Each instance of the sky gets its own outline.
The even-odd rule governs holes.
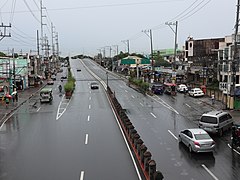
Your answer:
[[[118,45],[118,51],[127,52],[127,46],[124,40],[129,40],[130,53],[150,54],[150,40],[149,33],[143,33],[144,30],[152,30],[152,41],[154,50],[174,48],[175,31],[177,34],[177,40],[178,48],[182,49],[189,35],[195,39],[204,39],[224,37],[234,33],[234,27],[236,19],[236,8],[237,0],[66,0],[42,0],[43,8],[43,16],[42,20],[43,26],[43,35],[48,37],[50,46],[52,43],[51,22],[53,25],[54,35],[58,34],[59,49],[61,56],[83,54],[92,56],[96,55],[105,48],[106,52],[106,56],[110,56],[110,46],[112,50],[111,56],[115,55],[117,51],[116,45]],[[41,23],[40,0],[0,0],[0,23],[7,25],[11,24],[11,28],[6,28],[7,33],[11,33],[11,37],[4,37],[0,42],[0,51],[9,54],[13,49],[17,53],[31,53],[37,50],[37,29],[41,38]],[[175,22],[178,21],[178,25],[177,32],[175,25],[169,26],[164,23],[169,22]],[[2,33],[4,28],[0,28]]]

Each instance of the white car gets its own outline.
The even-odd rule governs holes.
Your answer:
[[[199,88],[194,88],[188,91],[189,96],[195,97],[199,97],[204,96],[204,95],[203,91]]]
[[[187,92],[188,90],[187,86],[184,84],[180,84],[179,86],[178,84],[177,91],[180,92]]]
[[[214,141],[208,134],[205,130],[197,128],[193,128],[195,129],[188,129],[182,130],[179,134],[179,139],[178,137],[179,142],[181,142],[186,145],[190,152],[213,152],[215,148],[215,143]]]

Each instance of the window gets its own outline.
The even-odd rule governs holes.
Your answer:
[[[199,121],[206,123],[218,124],[217,123],[217,118],[215,117],[206,116],[202,116],[201,120]]]

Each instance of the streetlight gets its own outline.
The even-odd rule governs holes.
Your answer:
[[[154,80],[154,65],[153,54],[153,50],[152,35],[152,30],[150,29],[148,30],[141,31],[144,32],[150,39],[150,45],[151,57],[150,55],[152,62],[151,60],[152,70],[152,75]]]
[[[166,22],[165,24],[169,26],[175,35],[175,39],[174,50],[174,60],[172,64],[173,64],[172,67],[173,70],[175,70],[176,57],[177,45],[177,35],[178,25],[178,21],[174,22]],[[174,26],[175,26],[175,30],[171,27]]]

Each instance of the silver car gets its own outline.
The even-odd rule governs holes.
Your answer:
[[[193,129],[188,129],[182,130],[179,134],[179,142],[181,142],[186,145],[189,149],[190,152],[213,152],[215,148],[215,143],[214,141],[205,130],[197,128]]]

